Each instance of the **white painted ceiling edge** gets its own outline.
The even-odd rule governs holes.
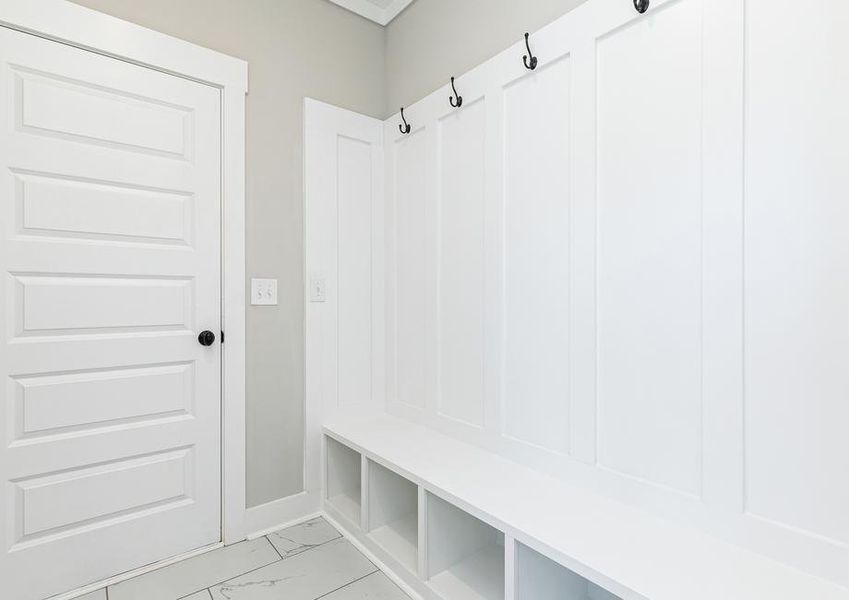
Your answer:
[[[388,24],[410,4],[414,0],[329,0],[332,2],[350,11],[360,15],[383,26]]]

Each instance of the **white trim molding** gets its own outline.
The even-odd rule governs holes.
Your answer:
[[[209,84],[223,89],[230,88],[248,91],[248,64],[244,61],[122,20],[64,0],[4,0],[0,5],[0,25],[30,33],[133,63]]]
[[[254,507],[247,509],[246,516],[247,539],[254,539],[261,536],[307,520],[320,514],[321,504],[321,495],[320,490],[312,490],[279,499]]]
[[[412,0],[393,0],[387,7],[382,8],[369,0],[332,0],[330,1],[346,9],[383,26],[386,26],[408,6],[414,1]]]
[[[222,106],[222,324],[227,337],[222,352],[222,542],[231,544],[245,539],[247,533],[245,494],[245,147],[245,97],[248,86],[248,66],[246,62],[62,0],[3,0],[0,4],[0,25],[142,66],[203,83],[221,90]]]

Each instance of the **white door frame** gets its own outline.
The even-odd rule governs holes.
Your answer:
[[[146,67],[210,85],[221,90],[222,102],[222,325],[227,341],[222,345],[222,542],[230,544],[246,539],[245,468],[245,101],[248,85],[248,66],[246,62],[62,0],[4,0],[0,6],[0,26],[14,29]]]

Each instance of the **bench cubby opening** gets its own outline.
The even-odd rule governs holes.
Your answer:
[[[330,437],[326,437],[326,501],[359,528],[361,520],[361,487],[362,459],[359,453]]]
[[[426,575],[431,588],[445,600],[504,600],[504,537],[501,532],[457,507],[429,493],[427,499],[427,562]]]
[[[563,566],[522,544],[516,543],[516,600],[621,600],[619,597],[605,590]]]
[[[368,472],[368,522],[369,536],[389,554],[413,573],[417,572],[418,552],[418,486],[375,462],[369,461]]]

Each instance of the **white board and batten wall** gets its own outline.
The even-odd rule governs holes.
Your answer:
[[[849,6],[837,0],[815,0],[801,8],[787,0],[653,0],[647,15],[637,15],[630,0],[591,0],[530,37],[539,66],[533,73],[524,68],[521,30],[514,47],[467,73],[446,73],[446,87],[404,110],[413,131],[401,135],[399,114],[383,123],[383,140],[374,137],[375,121],[314,102],[307,105],[308,482],[319,486],[320,423],[332,415],[370,413],[381,409],[661,516],[671,518],[845,586],[849,581],[849,442],[846,437],[849,346],[849,244],[845,235],[849,120],[845,30],[849,23]],[[325,280],[326,302],[310,302],[315,279]],[[449,105],[451,74],[464,103],[458,110]],[[385,153],[385,208],[380,168]]]
[[[388,410],[544,471],[710,532],[847,586],[849,582],[849,439],[846,435],[849,350],[849,243],[845,234],[849,120],[845,30],[849,23],[849,7],[837,0],[817,0],[800,7],[787,0],[653,0],[647,15],[636,15],[631,0],[591,0],[530,37],[541,65],[532,73],[522,66],[523,41],[468,73],[454,74],[463,107],[449,106],[450,85],[404,110],[413,132],[401,135],[398,114],[386,121],[386,369]]]
[[[326,419],[339,416],[377,414],[385,408],[385,353],[384,213],[384,163],[382,123],[378,120],[307,98],[305,102],[305,225],[306,244],[305,263],[306,295],[306,415],[305,494],[308,502],[295,506],[299,509],[319,509],[322,471],[321,426]],[[298,514],[288,511],[283,517],[294,519]]]

